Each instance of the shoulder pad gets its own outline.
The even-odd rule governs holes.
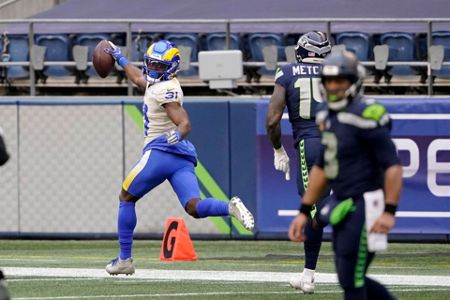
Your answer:
[[[382,119],[386,112],[386,110],[384,106],[380,104],[374,103],[375,104],[371,104],[364,108],[364,109],[361,114],[364,119],[368,119],[373,120],[378,122]]]
[[[273,80],[277,81],[276,80],[284,75],[284,73],[282,69],[283,68],[278,67],[275,72],[275,79]]]

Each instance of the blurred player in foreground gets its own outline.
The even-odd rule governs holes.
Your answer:
[[[281,142],[281,130],[280,123],[286,105],[288,110],[289,120],[292,126],[294,145],[298,154],[297,165],[297,186],[299,195],[303,196],[309,184],[308,174],[319,153],[320,147],[320,133],[315,121],[315,115],[316,107],[322,100],[319,90],[321,63],[331,50],[331,46],[325,34],[317,31],[305,33],[300,37],[295,49],[296,57],[298,63],[286,65],[276,71],[274,90],[270,100],[266,122],[267,134],[274,148],[274,163],[275,169],[284,172],[286,180],[290,180],[290,173],[289,158]],[[314,293],[315,287],[315,281],[314,276],[322,240],[324,224],[318,223],[314,213],[326,202],[330,191],[324,193],[323,201],[319,201],[318,205],[312,208],[305,233],[308,237],[304,244],[305,260],[303,273],[299,276],[293,277],[290,281],[290,285],[295,288],[300,289],[305,293]]]
[[[7,151],[3,136],[3,131],[1,127],[0,128],[0,166],[4,165],[9,159],[9,155]],[[10,298],[5,278],[3,273],[0,269],[0,300],[9,300]]]
[[[162,40],[151,45],[144,56],[144,65],[142,71],[128,62],[122,54],[120,48],[111,43],[112,48],[104,50],[111,55],[124,70],[127,76],[132,82],[145,90],[143,105],[144,131],[144,147],[142,156],[125,178],[119,198],[118,229],[120,248],[120,255],[106,266],[106,270],[110,275],[125,274],[133,274],[135,270],[132,257],[133,232],[137,221],[135,209],[135,203],[144,195],[167,179],[172,186],[182,206],[189,215],[195,218],[204,218],[210,216],[235,216],[247,230],[252,230],[254,226],[254,217],[238,197],[233,197],[229,203],[213,198],[200,199],[200,192],[194,169],[197,163],[197,154],[194,146],[186,139],[191,129],[191,124],[187,113],[182,106],[183,102],[183,92],[176,76],[180,66],[180,54],[174,43],[166,40]]]
[[[306,237],[303,231],[306,225],[311,208],[329,184],[334,192],[335,198],[324,206],[319,213],[320,217],[327,219],[333,227],[333,249],[335,253],[335,261],[339,282],[344,291],[345,300],[386,299],[395,299],[384,286],[366,276],[367,269],[375,255],[375,251],[387,249],[387,234],[395,225],[395,214],[402,186],[402,168],[390,135],[390,117],[383,106],[363,97],[360,92],[365,71],[353,53],[345,51],[331,53],[324,61],[322,72],[322,89],[328,108],[317,113],[317,118],[321,131],[322,150],[318,160],[312,169],[308,188],[303,198],[299,215],[293,220],[289,229],[289,238],[294,241],[304,241]]]

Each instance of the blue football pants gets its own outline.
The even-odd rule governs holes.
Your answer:
[[[141,158],[127,175],[123,183],[123,189],[137,198],[140,198],[167,179],[172,186],[181,204],[184,208],[189,200],[195,198],[200,199],[200,192],[197,179],[195,173],[193,162],[179,155],[154,149],[145,152]]]

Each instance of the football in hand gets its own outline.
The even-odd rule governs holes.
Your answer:
[[[109,74],[113,69],[115,64],[115,60],[114,59],[111,55],[104,52],[105,47],[106,48],[112,48],[110,44],[109,44],[107,40],[101,40],[97,45],[94,50],[93,55],[93,64],[96,71],[99,76],[103,78],[107,77]]]

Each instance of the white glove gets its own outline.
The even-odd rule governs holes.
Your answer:
[[[288,182],[290,179],[290,166],[289,162],[290,160],[283,146],[282,146],[278,149],[274,149],[274,165],[275,169],[281,171],[285,173],[285,178]]]
[[[171,130],[171,131],[165,133],[166,139],[167,139],[167,143],[171,144],[175,144],[179,142],[182,138],[181,133],[179,131],[175,130]]]

